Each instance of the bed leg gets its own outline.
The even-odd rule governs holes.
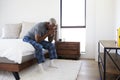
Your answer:
[[[16,80],[20,80],[19,73],[17,72],[12,72]]]

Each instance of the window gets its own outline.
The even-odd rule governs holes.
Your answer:
[[[64,28],[72,28],[70,27],[76,28],[81,27],[85,27],[85,23],[86,25],[85,20],[85,2],[87,1],[83,0],[61,0],[61,10],[60,8],[61,12],[60,10],[61,14],[61,27]]]
[[[81,52],[85,52],[85,47],[86,43],[85,45],[86,41],[85,43],[86,39],[86,0],[61,0],[60,11],[60,17],[61,33],[61,37],[63,40],[64,41],[69,41],[80,42],[80,47],[81,45],[80,50]]]

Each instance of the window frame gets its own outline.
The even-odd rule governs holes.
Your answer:
[[[62,26],[62,0],[60,0],[60,27],[63,28],[86,28],[86,0],[85,1],[85,17],[84,15],[85,19],[85,25],[83,26]]]

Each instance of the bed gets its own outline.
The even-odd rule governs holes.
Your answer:
[[[14,75],[16,79],[17,80],[21,79],[19,77],[19,76],[18,72],[25,68],[26,68],[31,65],[35,63],[36,61],[35,57],[34,59],[34,54],[35,50],[32,45],[31,45],[28,43],[22,41],[22,39],[0,39],[0,70],[5,70],[13,72]]]
[[[31,28],[35,23],[28,22],[24,22],[21,24],[22,23],[14,24],[7,24],[4,28],[3,26],[2,35],[1,39],[2,38],[1,40],[0,38],[0,70],[3,70],[12,72],[16,80],[20,80],[19,73],[22,70],[36,63],[37,63],[37,61],[35,57],[34,56],[35,50],[32,45],[28,44],[30,43],[23,42],[22,37],[23,39],[23,37],[26,33],[27,31],[31,29]],[[44,51],[44,53],[48,53],[48,51],[43,49]],[[57,37],[55,35],[55,41]]]
[[[37,62],[34,56],[35,48],[34,50],[33,46],[28,43],[22,41],[22,39],[0,39],[0,70],[4,70],[11,71],[15,77],[17,79],[15,80],[19,80],[20,78],[18,72],[19,72],[25,68],[30,67],[28,66],[32,65]]]

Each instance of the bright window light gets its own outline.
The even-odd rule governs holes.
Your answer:
[[[85,0],[62,0],[62,26],[85,26]]]
[[[80,42],[80,50],[81,52],[85,52],[85,47],[86,43],[85,45],[86,41],[86,29],[84,28],[63,28],[61,29],[62,33],[61,31],[62,39],[62,40],[68,42],[66,41],[76,42]]]

